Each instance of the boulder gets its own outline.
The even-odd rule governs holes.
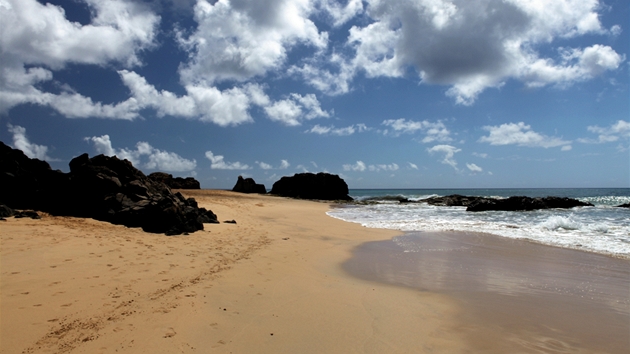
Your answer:
[[[188,177],[184,178],[180,177],[174,177],[170,174],[162,172],[155,172],[148,175],[149,178],[157,182],[163,183],[173,189],[200,189],[200,184],[197,180],[192,177]]]
[[[238,176],[237,182],[231,191],[243,193],[253,193],[266,194],[267,192],[265,186],[262,184],[256,184],[253,178],[243,178],[242,176]]]
[[[70,163],[70,172],[53,171],[46,162],[35,159],[30,159],[19,150],[13,149],[0,142],[0,203],[15,209],[32,209],[44,211],[54,215],[86,217],[132,227],[141,227],[144,231],[172,235],[192,232],[203,229],[203,223],[216,221],[216,214],[199,207],[193,198],[187,199],[179,193],[173,193],[167,185],[154,181],[132,166],[129,161],[101,155],[90,158],[86,153],[75,158]]]
[[[0,205],[0,217],[10,217],[15,215],[16,211],[9,207],[5,205]]]
[[[315,174],[311,173],[300,173],[290,177],[288,176],[283,177],[278,181],[274,183],[270,193],[275,195],[303,199],[326,200],[343,200],[348,201],[353,199],[348,195],[349,191],[345,181],[337,175],[322,173]]]
[[[630,203],[627,203],[619,205],[616,207],[626,208],[630,208]]]
[[[483,198],[472,203],[467,207],[466,211],[486,211],[490,210],[513,211],[523,211],[543,209],[560,208],[566,209],[581,206],[594,206],[589,203],[585,203],[575,199],[563,197],[555,197],[533,198],[522,196],[514,196],[504,199],[495,199]]]

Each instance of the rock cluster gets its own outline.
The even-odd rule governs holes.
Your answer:
[[[193,232],[203,229],[203,223],[218,222],[216,216],[212,212],[199,207],[193,198],[186,198],[179,193],[173,193],[167,185],[151,180],[126,160],[100,155],[91,158],[86,154],[74,158],[70,163],[70,174],[52,170],[47,162],[28,158],[22,151],[11,148],[0,142],[0,203],[16,209],[32,209],[44,211],[54,215],[60,215],[92,218],[130,227],[141,227],[144,231],[172,235]]]
[[[237,182],[231,191],[243,193],[253,193],[266,194],[267,192],[264,184],[257,184],[253,178],[243,178],[242,176],[238,176]]]
[[[274,183],[270,193],[275,195],[302,199],[325,200],[342,200],[347,201],[353,199],[348,195],[349,191],[345,181],[337,175],[322,173],[315,174],[311,173],[300,173],[290,177],[288,176],[283,177],[278,181]]]
[[[579,201],[575,199],[563,197],[555,197],[551,196],[542,198],[534,198],[522,196],[513,196],[505,199],[501,199],[471,196],[452,195],[441,197],[434,197],[421,200],[417,202],[425,202],[431,205],[444,206],[465,206],[467,211],[488,211],[492,210],[507,211],[523,211],[543,209],[562,208],[566,209],[581,206],[593,206],[592,204]]]
[[[170,174],[162,172],[155,172],[148,175],[149,178],[154,181],[163,183],[173,189],[200,189],[200,183],[195,178],[191,177],[181,178],[183,177],[174,177]]]

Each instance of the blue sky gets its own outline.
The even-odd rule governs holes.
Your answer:
[[[0,140],[67,172],[69,160],[82,153],[115,155],[128,159],[147,174],[158,170],[199,179],[203,188],[231,188],[241,174],[269,187],[282,176],[307,171],[339,174],[351,188],[453,188],[630,187],[630,156],[629,33],[630,3],[625,0],[264,0],[50,0],[0,0]]]

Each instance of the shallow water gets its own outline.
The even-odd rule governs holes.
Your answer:
[[[448,232],[407,233],[388,241],[368,242],[355,249],[352,258],[343,264],[343,268],[352,275],[362,279],[446,294],[458,300],[462,308],[460,316],[461,325],[455,329],[467,338],[476,350],[495,353],[520,351],[525,352],[562,352],[571,353],[590,352],[627,353],[630,343],[630,261],[597,254],[535,244],[530,242],[476,233]]]

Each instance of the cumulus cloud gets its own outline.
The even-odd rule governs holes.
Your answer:
[[[383,121],[382,124],[391,128],[392,131],[386,130],[385,129],[384,134],[390,134],[397,136],[403,133],[407,133],[412,134],[418,131],[424,132],[425,136],[421,141],[424,143],[439,142],[449,142],[453,140],[450,137],[450,132],[446,127],[443,122],[439,121],[436,122],[407,120],[403,118],[394,120],[392,119]]]
[[[301,120],[309,120],[321,117],[330,117],[329,113],[321,109],[319,102],[314,94],[308,94],[304,96],[294,93],[286,99],[280,100],[269,104],[264,107],[265,112],[271,120],[280,122],[288,126],[296,126],[301,125]]]
[[[457,163],[454,157],[455,153],[459,152],[462,150],[450,145],[437,145],[427,149],[427,151],[431,154],[439,153],[437,154],[443,154],[443,158],[441,162],[444,164],[450,165],[452,167],[458,172]]]
[[[590,34],[620,33],[620,26],[614,25],[609,32],[602,27],[597,11],[602,8],[598,0],[509,0],[395,0],[389,1],[369,0],[365,13],[371,20],[366,26],[356,25],[350,29],[345,48],[352,48],[352,54],[331,56],[318,65],[308,63],[291,69],[323,92],[335,94],[348,92],[349,82],[361,71],[368,77],[404,77],[408,68],[413,68],[423,83],[451,86],[446,93],[461,104],[471,105],[480,93],[487,89],[500,87],[511,79],[521,80],[526,86],[567,85],[590,79],[606,71],[616,69],[626,59],[608,46],[597,44],[581,48],[555,48],[556,54],[536,50],[556,39],[572,38]],[[324,67],[337,67],[336,71]]]
[[[85,140],[92,143],[97,153],[109,156],[116,156],[121,159],[129,160],[135,167],[142,167],[153,170],[157,170],[169,172],[182,172],[191,171],[196,168],[196,160],[189,160],[184,158],[173,152],[164,151],[153,147],[148,142],[137,142],[135,150],[125,148],[117,149],[112,146],[111,140],[109,135],[86,137]]]
[[[469,170],[474,173],[481,172],[483,171],[483,169],[475,164],[473,163],[469,164],[467,163],[466,165]]]
[[[570,146],[571,141],[566,141],[556,137],[550,137],[536,132],[532,130],[530,125],[526,125],[523,121],[518,123],[508,123],[497,126],[486,126],[482,128],[490,133],[488,136],[484,136],[479,139],[479,142],[484,142],[493,145],[515,145],[529,147],[539,147],[548,148],[552,147],[563,146],[563,151],[566,151],[565,146]]]
[[[230,170],[244,170],[251,169],[251,167],[245,164],[239,162],[235,162],[229,163],[224,160],[224,156],[220,155],[216,155],[211,151],[206,151],[205,155],[207,159],[211,160],[211,169]]]
[[[256,161],[256,165],[257,163],[261,169],[268,170],[274,169],[274,167],[270,164],[263,162]],[[286,160],[281,160],[280,166],[275,169],[287,169],[290,165],[288,161]]]
[[[378,164],[374,165],[374,164],[368,166],[363,161],[358,161],[354,164],[345,164],[342,166],[344,171],[355,171],[362,172],[367,170],[375,172],[386,171],[395,171],[399,169],[398,165],[394,163],[390,164]]]
[[[305,133],[312,133],[322,135],[327,135],[348,136],[358,132],[364,132],[370,129],[364,124],[356,124],[347,127],[341,128],[337,128],[333,125],[331,126],[327,126],[315,125],[310,129],[305,131]]]
[[[272,0],[268,1],[220,0],[213,3],[203,0],[199,0],[195,7],[194,12],[197,29],[188,36],[182,33],[178,36],[180,45],[191,54],[191,61],[180,68],[180,72],[183,82],[193,83],[203,80],[210,82],[216,82],[228,80],[241,81],[263,75],[269,71],[279,69],[286,60],[289,49],[297,45],[305,45],[318,49],[325,48],[329,38],[326,32],[319,32],[316,26],[308,17],[316,10],[312,1],[304,0]]]
[[[40,83],[52,80],[53,74],[52,70],[60,70],[70,63],[100,65],[115,63],[128,67],[140,64],[139,52],[154,47],[157,28],[160,18],[139,2],[120,0],[84,0],[92,14],[91,23],[84,25],[66,20],[63,8],[50,4],[43,5],[35,0],[1,0],[0,5],[0,31],[3,35],[0,39],[0,61],[3,67],[0,71],[0,112],[5,112],[14,106],[27,103],[49,106],[70,117],[89,116],[116,118],[122,107],[93,103],[90,98],[71,92],[56,94],[42,91],[35,86]],[[131,118],[122,114],[121,118]]]
[[[597,134],[597,139],[593,139],[587,138],[578,139],[579,142],[586,143],[604,143],[615,142],[621,139],[630,139],[630,122],[620,120],[608,127],[591,126],[587,127],[587,130],[592,133]]]
[[[13,147],[20,150],[27,156],[31,158],[35,158],[40,160],[51,161],[55,161],[48,156],[48,147],[43,145],[38,145],[30,142],[26,135],[26,130],[24,127],[8,124],[8,131],[13,134]]]

